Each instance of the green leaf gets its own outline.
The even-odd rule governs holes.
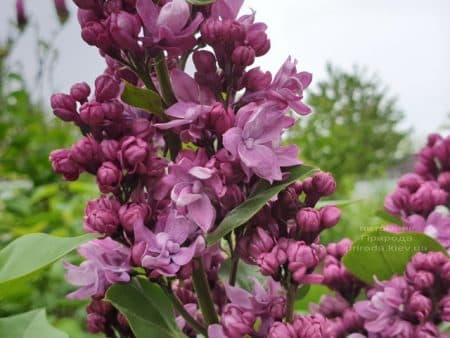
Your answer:
[[[312,285],[304,285],[298,290],[296,299],[295,306],[296,311],[303,312],[309,312],[309,305],[312,303],[319,303],[322,296],[328,294],[334,294],[331,290],[325,286],[317,284]]]
[[[8,317],[0,318],[0,337],[17,338],[70,338],[67,334],[60,331],[51,326],[47,321],[46,314],[44,309],[38,309],[25,313]]]
[[[217,0],[186,0],[193,5],[202,6],[211,4],[215,2]]]
[[[438,251],[447,252],[440,244],[430,237],[422,233],[408,232],[397,234],[390,233],[380,230],[376,230],[364,234],[361,238],[354,242],[349,252],[343,258],[343,264],[354,276],[373,286],[374,276],[379,280],[389,280],[394,274],[399,275],[403,274],[407,264],[414,255],[419,252]]]
[[[392,215],[383,209],[381,209],[376,211],[375,215],[379,218],[383,220],[392,224],[402,225],[403,224],[402,220],[398,217]]]
[[[166,120],[167,118],[164,113],[161,98],[157,92],[147,89],[137,87],[127,82],[126,81],[125,87],[122,93],[121,98],[124,102],[130,105],[141,109],[154,114],[163,119]]]
[[[149,337],[156,338],[179,338],[184,336],[177,326],[173,309],[169,300],[162,289],[157,284],[139,279],[134,279],[129,284],[115,284],[107,292],[106,298],[126,316],[133,331],[137,338],[145,338]]]
[[[257,189],[257,193],[248,199],[243,203],[234,209],[230,211],[215,230],[207,236],[208,245],[212,245],[217,242],[223,237],[234,229],[248,221],[273,197],[288,186],[298,180],[309,176],[317,170],[309,166],[299,165],[301,166],[296,166],[289,169],[290,175],[287,180],[268,187],[263,184]],[[265,188],[261,189],[263,185]]]
[[[316,204],[316,208],[320,208],[326,206],[332,206],[341,207],[341,208],[346,206],[361,202],[364,201],[361,199],[345,199],[341,200],[328,200],[320,201]]]
[[[27,235],[20,237],[12,242],[0,251],[0,287],[5,287],[7,283],[15,282],[20,279],[23,279],[57,261],[80,245],[98,236],[91,234],[75,237],[70,237],[66,238],[53,236],[41,233]]]

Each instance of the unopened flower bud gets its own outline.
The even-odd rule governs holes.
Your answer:
[[[250,47],[244,46],[238,46],[233,52],[231,58],[233,63],[239,67],[241,68],[245,68],[245,67],[250,65],[254,63],[255,58],[255,54],[254,50]]]
[[[112,77],[108,75],[100,75],[95,81],[95,96],[96,100],[102,102],[110,100],[115,98],[119,95],[120,89],[120,84]]]
[[[402,176],[397,183],[399,187],[404,188],[408,190],[412,193],[414,193],[421,185],[424,181],[419,175],[413,173],[409,173]]]
[[[133,136],[126,136],[121,142],[119,157],[121,161],[123,167],[133,171],[136,170],[138,165],[142,163],[146,159],[148,152],[148,144],[144,141],[140,139]]]
[[[130,203],[121,206],[119,210],[119,218],[122,225],[127,231],[132,232],[136,224],[145,224],[146,220],[151,216],[152,211],[149,205],[145,203]]]
[[[98,144],[94,138],[88,136],[81,139],[71,147],[70,158],[82,168],[90,173],[95,174],[97,170],[100,165],[100,149]]]
[[[203,51],[196,51],[193,55],[193,59],[194,65],[195,65],[198,72],[203,73],[215,73],[217,69],[215,56],[212,52],[201,50]]]
[[[341,210],[338,208],[334,206],[326,206],[322,208],[321,207],[320,212],[321,226],[325,228],[330,228],[334,226],[339,222],[341,215]]]
[[[50,155],[49,160],[51,161],[52,167],[55,172],[63,175],[64,179],[68,181],[75,181],[79,176],[81,168],[70,158],[70,149],[60,149],[53,151]]]
[[[270,41],[267,36],[267,35],[264,31],[260,30],[253,30],[255,31],[250,31],[247,36],[247,41],[254,51],[256,56],[262,56],[266,54],[269,50],[270,48]]]
[[[90,89],[89,85],[85,82],[80,82],[82,83],[77,83],[72,86],[70,90],[70,95],[77,101],[81,103],[82,103],[86,102],[90,94]]]
[[[312,208],[303,208],[298,211],[296,218],[297,223],[301,230],[307,232],[311,233],[315,233],[320,231],[321,216],[319,212],[319,211],[316,210]]]
[[[443,321],[450,322],[450,293],[443,298],[441,300],[439,303],[439,313],[440,317]]]
[[[241,310],[238,306],[231,304],[227,304],[223,310],[221,318],[221,322],[228,337],[233,338],[240,338],[253,331],[253,326],[256,319],[254,314],[249,311],[245,311]]]
[[[95,232],[109,236],[115,233],[117,230],[119,223],[118,211],[120,207],[120,203],[114,198],[110,198],[106,196],[102,196],[102,197],[96,200],[92,200],[88,202],[85,212],[84,223],[84,228],[86,232]]]
[[[407,306],[407,310],[414,314],[420,322],[422,322],[428,317],[431,312],[432,307],[432,303],[430,299],[421,294],[421,293],[417,291],[412,294],[408,304]]]
[[[320,172],[316,174],[315,174],[312,179],[312,183],[315,190],[322,196],[328,196],[334,193],[336,189],[336,183],[333,177],[330,173],[324,172]]]
[[[263,72],[258,66],[257,68],[253,68],[245,73],[242,79],[242,84],[247,90],[255,92],[262,90],[268,87],[272,80],[272,76],[270,72]]]
[[[97,173],[97,183],[101,192],[106,193],[114,193],[118,191],[122,178],[122,174],[120,169],[115,165],[111,162],[104,162],[98,170]]]
[[[273,323],[270,329],[268,334],[268,338],[298,338],[298,337],[294,329],[291,324],[277,321]]]
[[[53,94],[51,97],[51,105],[54,114],[62,120],[70,122],[78,120],[78,115],[76,109],[76,102],[74,98],[70,95],[59,93],[61,94]]]
[[[102,106],[102,104],[98,102],[86,102],[81,106],[80,111],[80,117],[83,122],[90,126],[97,127],[95,126],[100,126],[104,123],[105,115],[104,117],[104,112]]]
[[[121,49],[133,51],[137,51],[139,49],[138,40],[138,36],[142,26],[138,17],[137,16],[124,11],[120,11],[117,13],[112,13],[110,17],[110,33],[113,40],[117,45]]]
[[[441,173],[438,177],[438,182],[440,187],[444,190],[448,192],[450,192],[450,173],[449,171]]]

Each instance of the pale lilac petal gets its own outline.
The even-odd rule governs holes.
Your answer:
[[[297,113],[301,115],[307,115],[311,113],[312,112],[311,108],[299,100],[294,100],[296,101],[291,101],[289,102],[289,106]]]
[[[199,179],[204,180],[211,178],[212,174],[213,176],[214,171],[208,168],[206,168],[197,166],[195,167],[194,167],[189,170],[189,174]]]
[[[223,144],[225,148],[226,149],[230,152],[234,159],[237,155],[238,151],[238,145],[243,142],[242,141],[242,129],[235,127],[234,127],[225,132],[223,136]]]
[[[199,86],[196,81],[183,71],[176,68],[171,71],[171,76],[173,89],[176,97],[178,101],[195,103],[199,103],[200,91]]]
[[[301,162],[298,158],[298,147],[295,145],[288,145],[290,146],[282,147],[275,149],[275,153],[277,157],[278,163],[280,167],[292,166],[301,164]]]
[[[215,324],[208,326],[208,337],[215,338],[229,338],[225,333],[222,325],[218,324]]]
[[[183,0],[174,0],[167,3],[162,7],[157,20],[157,24],[161,26],[166,25],[172,32],[179,32],[186,24],[190,16],[190,9],[187,1]]]
[[[244,0],[216,0],[211,9],[211,16],[215,18],[221,17],[223,19],[235,19],[237,16],[239,11],[243,4]]]
[[[244,309],[248,310],[252,310],[252,303],[251,301],[252,295],[248,292],[238,287],[234,287],[228,284],[224,284],[226,294],[231,303],[235,304]]]
[[[152,32],[156,30],[156,22],[158,15],[158,10],[157,6],[152,2],[154,1],[142,0],[138,0],[136,4],[136,8],[137,12],[141,19],[146,29],[150,32]]]
[[[201,198],[194,202],[188,205],[188,217],[194,221],[203,231],[203,232],[207,233],[212,226],[214,222],[216,214],[215,208],[214,208],[206,194],[203,194]]]
[[[277,158],[273,150],[265,146],[261,145],[253,145],[253,149],[247,149],[244,144],[239,144],[238,149],[239,157],[244,164],[249,167],[260,177],[270,181],[275,180],[282,180],[282,174],[279,165],[278,166]]]

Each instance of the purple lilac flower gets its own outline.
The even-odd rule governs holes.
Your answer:
[[[133,248],[133,261],[150,271],[150,276],[156,277],[161,275],[166,276],[175,276],[182,266],[186,265],[198,254],[205,248],[205,241],[203,237],[195,235],[196,225],[184,216],[179,214],[175,210],[171,210],[167,216],[161,216],[157,225],[155,231],[151,231],[141,223],[136,223],[134,231],[135,237],[135,244]]]
[[[292,125],[293,121],[291,118],[285,116],[272,105],[268,104],[258,106],[252,103],[240,109],[237,115],[236,127],[229,129],[223,136],[223,142],[224,146],[235,158],[239,158],[241,162],[242,168],[249,178],[253,173],[262,178],[271,182],[282,179],[281,167],[291,166],[296,165],[301,163],[297,155],[299,149],[294,145],[284,147],[280,146],[280,142],[282,131]]]
[[[122,282],[128,282],[130,278],[129,272],[131,271],[130,260],[130,249],[108,237],[93,240],[79,247],[78,250],[79,254],[87,259],[79,266],[75,266],[64,261],[64,265],[67,270],[66,277],[67,281],[73,285],[78,286],[78,290],[68,295],[68,298],[75,299],[85,299],[92,296],[101,297],[109,286],[115,283]]]

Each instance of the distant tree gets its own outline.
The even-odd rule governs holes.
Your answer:
[[[399,124],[403,118],[403,114],[397,106],[395,98],[391,97],[384,86],[373,76],[367,76],[366,72],[356,67],[349,73],[328,64],[327,69],[327,79],[319,82],[316,90],[311,93],[308,99],[308,103],[313,109],[314,113],[308,117],[300,120],[299,124],[288,136],[289,142],[294,142],[299,145],[302,158],[333,174],[343,189],[356,178],[371,178],[384,173],[387,168],[399,162],[406,151],[405,147],[408,131],[400,131]]]

